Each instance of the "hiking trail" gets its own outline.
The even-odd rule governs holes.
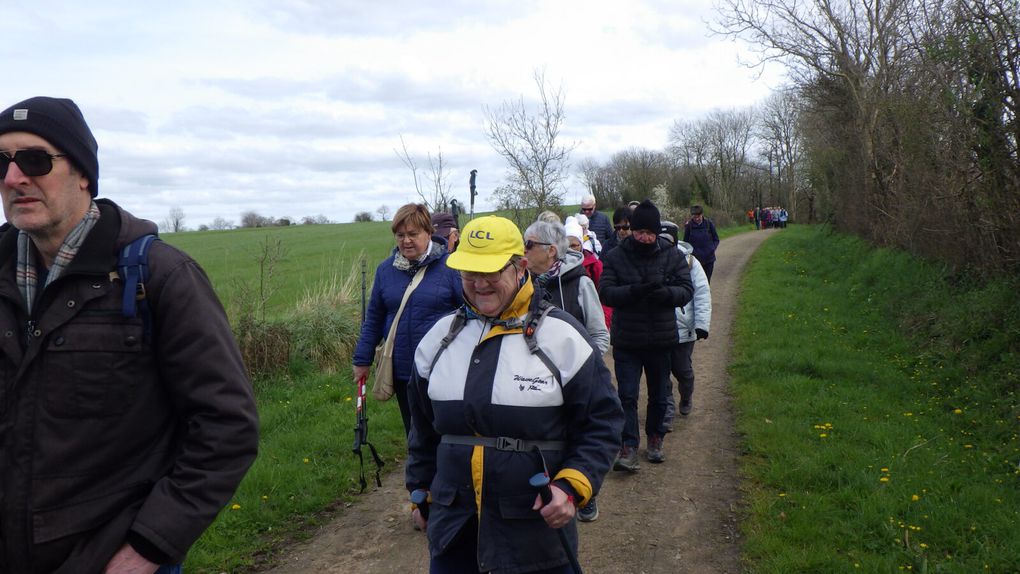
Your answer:
[[[721,241],[711,284],[713,309],[710,338],[696,343],[693,358],[696,379],[692,413],[686,417],[677,415],[673,430],[664,440],[665,463],[652,465],[644,457],[644,384],[639,404],[642,433],[641,468],[637,473],[610,471],[598,497],[600,516],[595,522],[580,524],[580,563],[586,572],[598,574],[735,574],[740,572],[739,491],[739,438],[735,430],[726,371],[732,346],[730,334],[743,270],[757,247],[776,230],[746,232]],[[322,573],[341,574],[427,574],[429,561],[425,536],[412,528],[402,466],[384,477],[382,489],[373,485],[348,508],[341,511],[307,541],[298,543],[277,556],[272,567],[260,571],[272,574]],[[612,373],[612,350],[604,357]]]

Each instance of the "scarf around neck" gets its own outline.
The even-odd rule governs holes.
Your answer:
[[[70,231],[63,241],[48,272],[43,290],[60,276],[77,253],[88,234],[99,220],[100,212],[94,200],[82,220]],[[26,306],[30,316],[38,291],[38,277],[37,250],[26,232],[19,230],[17,241],[17,260],[16,283],[26,302]]]

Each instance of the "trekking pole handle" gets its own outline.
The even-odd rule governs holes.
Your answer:
[[[427,522],[429,518],[429,510],[428,493],[423,489],[416,489],[410,493],[410,501],[416,505],[422,518]]]
[[[550,486],[551,480],[548,474],[541,472],[532,476],[529,480],[529,484],[539,492],[543,505],[548,505],[552,499],[552,494]]]
[[[550,486],[551,482],[550,476],[545,472],[540,472],[532,476],[529,480],[530,486],[538,490],[542,501],[544,505],[548,505],[552,499],[552,494]],[[566,534],[562,528],[558,528],[556,531],[562,547],[567,557],[572,570],[576,574],[583,574],[582,570],[577,557],[574,553],[570,544],[567,539]]]

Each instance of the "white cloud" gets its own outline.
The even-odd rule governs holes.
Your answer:
[[[386,203],[391,209],[416,198],[410,173],[397,156],[401,137],[420,162],[441,148],[456,192],[466,200],[468,171],[479,169],[480,210],[487,208],[486,195],[501,184],[505,168],[484,137],[484,108],[513,98],[537,96],[533,75],[539,68],[566,92],[566,140],[576,141],[575,163],[588,156],[601,160],[628,147],[662,148],[674,120],[699,118],[713,109],[748,106],[762,99],[780,80],[773,68],[761,78],[736,62],[743,46],[709,34],[705,21],[713,17],[711,0],[562,1],[427,2],[270,0],[216,2],[185,0],[158,5],[124,0],[85,3],[42,0],[8,7],[5,17],[5,79],[2,108],[33,95],[71,96],[81,106],[100,142],[102,193],[141,216],[159,221],[174,205],[184,208],[190,226],[222,217],[236,221],[244,210],[295,218],[322,213],[341,222]],[[584,192],[574,181],[566,196],[572,202]]]

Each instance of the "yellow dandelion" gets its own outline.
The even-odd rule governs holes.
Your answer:
[[[260,498],[264,501],[268,501],[269,497],[266,495],[264,495]]]
[[[889,477],[884,476],[879,479],[881,483],[882,482],[887,482],[890,480]]]
[[[827,433],[820,433],[819,436],[821,438],[827,438]]]
[[[889,470],[888,468],[884,467],[879,470],[882,472],[888,472]]]
[[[310,463],[310,459],[308,458],[304,458],[303,461],[306,464]]]
[[[352,401],[352,397],[349,396],[344,398],[345,401],[348,402]]]
[[[972,444],[964,444],[964,448],[966,449],[970,449],[974,447],[973,446]]]
[[[915,494],[911,496],[911,501],[915,501],[913,502],[919,501],[920,497],[917,495]]]
[[[921,543],[919,544],[920,548],[924,549],[928,548],[928,545],[925,543]]]
[[[233,510],[237,510],[241,509],[241,505],[240,505],[236,503],[231,506],[232,511]]]
[[[958,408],[957,408],[955,409],[954,409],[953,413],[958,415],[963,413],[962,409]]]

